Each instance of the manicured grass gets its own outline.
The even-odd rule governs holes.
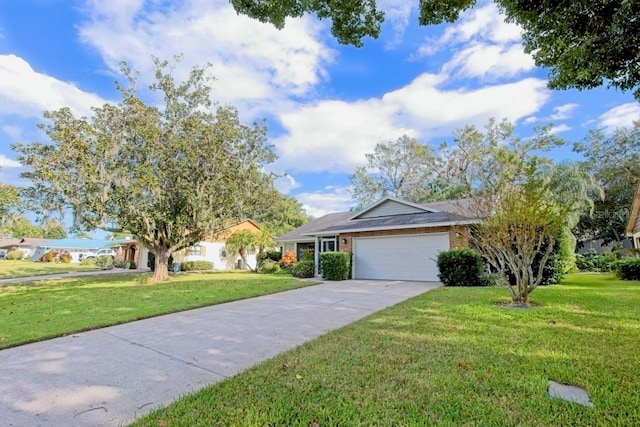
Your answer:
[[[239,272],[233,273],[182,274],[171,277],[169,281],[155,285],[139,284],[138,274],[114,274],[106,276],[85,276],[76,278],[52,279],[18,284],[0,285],[0,349],[72,333],[164,314],[302,287],[311,284],[285,275],[262,275]]]
[[[508,300],[507,290],[496,288],[444,288],[420,296],[317,339],[225,381],[189,396],[138,421],[135,426],[384,426],[467,425],[487,426],[640,425],[640,283],[623,282],[605,274],[579,274],[570,276],[560,285],[537,289],[531,298],[538,306],[532,309],[499,307],[495,302]],[[548,379],[586,388],[595,405],[593,409],[547,397]]]
[[[0,279],[32,276],[79,271],[88,271],[98,269],[94,266],[86,266],[79,263],[54,263],[34,262],[22,260],[4,260],[0,260]]]

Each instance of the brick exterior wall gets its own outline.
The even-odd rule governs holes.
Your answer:
[[[338,241],[339,250],[343,252],[352,252],[352,239],[360,237],[375,237],[400,235],[425,234],[449,232],[450,249],[469,246],[469,226],[464,226],[426,227],[405,229],[372,231],[347,233],[339,234]],[[347,243],[342,243],[344,239]]]

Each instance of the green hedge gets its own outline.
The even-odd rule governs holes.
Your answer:
[[[180,264],[180,271],[192,271],[213,270],[213,263],[208,261],[187,261]]]
[[[10,251],[5,256],[7,260],[22,260],[24,256],[24,253],[20,250],[16,250],[18,249]]]
[[[294,277],[301,278],[310,278],[314,276],[314,262],[310,260],[302,260],[304,261],[299,261],[293,264],[291,271]]]
[[[488,283],[484,275],[482,258],[477,252],[467,248],[461,248],[448,251],[440,252],[438,256],[437,263],[440,281],[446,286],[486,286]]]
[[[640,280],[640,258],[633,257],[629,257],[615,262],[614,266],[617,277],[624,280]]]
[[[273,274],[277,273],[281,271],[281,269],[278,263],[279,262],[274,261],[271,259],[266,259],[258,269],[259,274],[260,273],[269,274]]]
[[[348,279],[350,275],[351,257],[351,252],[325,252],[320,254],[320,268],[323,278],[330,280],[344,280]]]
[[[104,269],[110,269],[114,268],[114,260],[112,256],[108,255],[101,255],[96,258],[96,266],[101,268]]]

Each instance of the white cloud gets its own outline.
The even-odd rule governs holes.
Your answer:
[[[566,124],[559,124],[561,125],[554,126],[550,129],[550,133],[553,134],[558,134],[558,133],[570,131],[572,128]]]
[[[17,168],[22,166],[20,163],[12,159],[10,159],[3,154],[0,154],[0,168]]]
[[[168,59],[175,54],[183,54],[183,60],[176,74],[184,74],[194,65],[212,64],[211,71],[218,81],[214,85],[215,98],[224,103],[231,102],[241,107],[241,110],[252,109],[261,115],[290,96],[299,96],[307,93],[327,75],[323,65],[332,60],[335,53],[319,41],[323,25],[309,18],[289,20],[283,30],[278,30],[271,25],[262,23],[236,13],[227,0],[189,0],[169,6],[149,2],[120,0],[113,2],[90,0],[88,4],[92,19],[80,27],[81,40],[98,49],[111,71],[117,71],[120,60],[125,60],[141,73],[143,79],[152,80],[150,55]]]
[[[572,112],[580,105],[573,103],[570,103],[562,105],[553,108],[554,113],[547,118],[552,121],[557,120],[564,120],[570,118]]]
[[[321,191],[296,194],[296,199],[300,202],[307,213],[316,218],[331,213],[340,212],[344,212],[355,206],[350,193],[350,187],[342,186],[326,186]]]
[[[281,155],[277,163],[279,168],[290,171],[352,173],[355,167],[366,162],[364,154],[371,152],[377,143],[395,140],[403,134],[425,139],[441,136],[449,136],[455,128],[468,124],[484,125],[490,117],[508,118],[515,122],[536,112],[549,96],[544,80],[529,78],[517,82],[472,89],[445,90],[439,87],[447,81],[443,76],[423,74],[406,86],[381,97],[349,103],[336,100],[326,100],[281,114],[280,121],[287,134],[273,140]]]
[[[22,138],[23,133],[23,129],[17,126],[11,125],[5,125],[1,127],[2,131],[6,134],[12,139],[14,140],[18,140]]]
[[[390,49],[396,47],[402,40],[405,31],[410,22],[412,12],[415,8],[414,3],[406,0],[378,0],[377,5],[380,10],[384,11],[385,15],[385,22],[390,25],[393,32],[393,36],[390,41],[386,43],[386,48]]]
[[[450,74],[454,77],[471,78],[485,78],[494,79],[515,76],[531,70],[535,68],[535,64],[531,56],[524,53],[522,45],[521,30],[517,24],[506,23],[493,1],[463,13],[457,22],[447,27],[441,36],[436,38],[427,38],[417,51],[417,57],[431,56],[443,50],[458,52],[450,60],[443,65],[442,72]]]
[[[99,106],[107,102],[97,95],[82,91],[73,84],[61,81],[36,71],[23,59],[14,55],[0,55],[0,114],[16,114],[27,117],[41,117],[43,111],[55,109],[67,106],[76,114],[89,115],[91,106]]]
[[[605,128],[606,131],[611,132],[617,128],[628,127],[632,126],[634,121],[640,120],[640,104],[633,102],[623,104],[610,109],[599,117],[601,126]]]
[[[484,78],[482,77],[502,78],[516,76],[520,74],[531,70],[535,68],[535,64],[531,56],[524,53],[520,45],[504,45],[480,43],[472,43],[456,53],[451,60],[444,64],[443,68],[443,72],[452,74],[459,77]]]
[[[282,176],[275,180],[274,185],[277,190],[281,193],[285,194],[289,194],[293,189],[300,187],[300,183],[296,181],[294,177],[289,174],[285,174],[287,175]]]

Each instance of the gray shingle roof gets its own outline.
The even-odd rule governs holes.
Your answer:
[[[276,238],[278,242],[312,240],[312,236],[316,234],[324,234],[334,231],[351,231],[384,228],[407,228],[413,225],[417,227],[426,226],[435,226],[439,224],[474,220],[477,216],[473,214],[471,199],[460,199],[426,203],[422,204],[425,208],[437,211],[411,214],[393,215],[373,218],[351,219],[357,212],[344,212],[328,214]]]
[[[431,225],[435,226],[441,223],[448,223],[469,220],[469,218],[447,212],[426,212],[411,214],[395,215],[371,218],[347,220],[339,224],[316,231],[324,233],[334,231],[355,231],[363,229],[391,228],[395,227],[406,228],[409,226],[420,226]]]
[[[286,233],[276,238],[277,241],[288,241],[311,240],[311,237],[305,234],[317,232],[343,223],[355,214],[355,212],[347,211],[349,212],[332,213],[323,216]]]

